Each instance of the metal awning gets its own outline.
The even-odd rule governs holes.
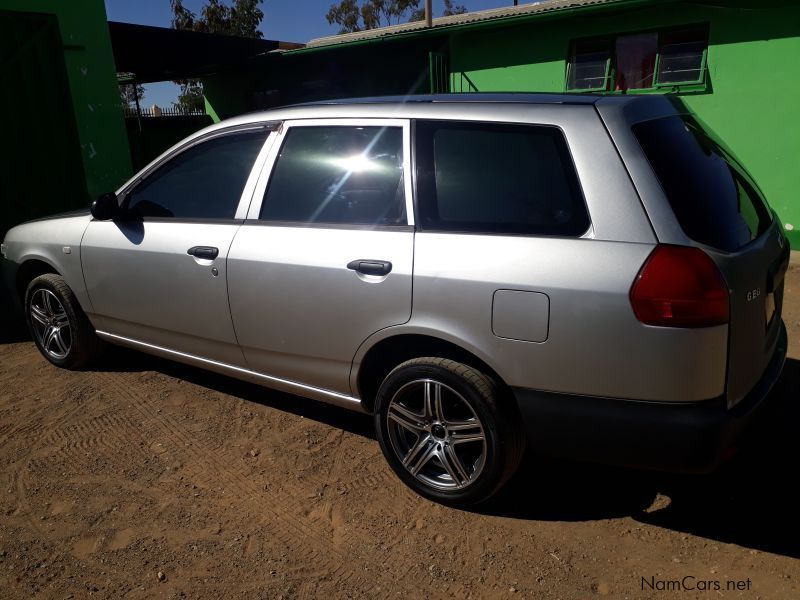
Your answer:
[[[271,52],[302,48],[303,44],[287,42],[213,34],[117,22],[108,22],[117,73],[134,74],[125,79],[141,83],[196,78],[222,71],[240,68]]]

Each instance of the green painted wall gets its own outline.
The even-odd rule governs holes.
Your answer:
[[[79,143],[75,151],[79,154],[85,175],[88,198],[64,198],[62,206],[86,205],[91,198],[115,188],[131,175],[131,164],[126,132],[120,103],[105,9],[103,0],[83,0],[66,2],[62,0],[2,0],[0,10],[50,14],[57,19],[63,50],[63,57]]]
[[[782,219],[793,247],[800,248],[800,67],[800,6],[793,2],[762,2],[740,0],[736,2],[709,4],[673,3],[667,6],[640,7],[634,10],[598,9],[584,16],[532,20],[526,24],[494,30],[482,29],[467,30],[450,36],[451,91],[528,91],[561,92],[565,90],[566,63],[570,41],[576,38],[656,29],[677,25],[706,22],[710,24],[707,89],[703,92],[681,94],[685,103],[734,150],[755,178]]]

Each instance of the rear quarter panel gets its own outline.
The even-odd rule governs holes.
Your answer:
[[[645,244],[593,240],[464,235],[421,233],[416,238],[413,315],[409,326],[428,332],[447,332],[449,338],[484,359],[510,386],[575,394],[642,400],[684,402],[705,400],[722,395],[725,385],[727,326],[690,330],[642,326],[632,311],[628,295],[631,284],[653,246]],[[545,293],[549,299],[549,334],[544,342],[528,342],[497,337],[492,330],[492,297],[499,288]]]

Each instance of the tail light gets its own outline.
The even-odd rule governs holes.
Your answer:
[[[644,324],[665,327],[694,328],[714,326],[728,323],[730,318],[729,292],[721,273],[708,255],[699,248],[665,245],[658,245],[642,267],[631,288],[630,299],[636,317]]]

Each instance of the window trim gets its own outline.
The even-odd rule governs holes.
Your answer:
[[[708,39],[706,41],[706,45],[702,53],[701,61],[698,78],[694,80],[687,80],[679,82],[668,82],[662,83],[658,81],[662,53],[661,36],[664,32],[673,33],[684,31],[692,31],[696,29],[692,27],[680,28],[673,28],[659,32],[659,42],[654,71],[653,88],[649,89],[658,89],[671,88],[696,85],[704,85],[706,81],[708,49]],[[700,31],[702,27],[697,27],[696,30]],[[707,39],[708,37],[708,31],[706,31]]]
[[[573,92],[605,92],[609,91],[609,85],[613,71],[612,61],[614,54],[613,50],[615,38],[604,37],[583,38],[570,41],[568,54],[566,80],[565,83],[565,90]],[[573,66],[573,58],[575,55],[575,48],[578,43],[585,43],[588,42],[597,42],[595,43],[607,42],[610,48],[608,57],[606,61],[606,66],[603,86],[598,87],[574,88],[569,88],[569,83]]]
[[[270,148],[275,138],[274,132],[280,128],[280,122],[274,121],[267,122],[254,122],[217,129],[181,142],[160,155],[116,191],[120,208],[125,209],[129,200],[128,196],[144,181],[168,162],[198,145],[219,138],[246,132],[254,132],[262,130],[267,133],[264,143],[259,151],[246,181],[235,212],[233,218],[227,219],[188,217],[143,217],[141,221],[146,222],[154,219],[172,222],[205,223],[211,222],[226,223],[241,221],[245,219],[257,176],[268,154]]]
[[[607,35],[570,39],[567,60],[567,64],[564,88],[566,92],[584,93],[591,92],[609,94],[634,94],[661,93],[666,90],[685,91],[706,91],[708,84],[708,55],[710,35],[710,25],[707,21],[659,28],[651,28],[643,30],[623,31]],[[634,88],[626,90],[615,90],[610,88],[616,73],[617,64],[616,57],[616,41],[619,37],[656,32],[658,36],[652,86],[645,88]],[[659,65],[661,60],[662,36],[666,34],[691,31],[705,32],[706,36],[706,43],[701,60],[700,75],[698,79],[678,82],[658,83],[658,77]],[[605,87],[599,88],[570,88],[569,85],[572,66],[574,49],[577,44],[607,42],[611,44],[611,52],[606,73]]]
[[[413,120],[414,132],[414,172],[415,204],[420,218],[415,230],[420,232],[442,234],[487,236],[522,237],[572,240],[577,239],[592,239],[594,235],[594,227],[591,214],[578,167],[569,142],[569,138],[566,132],[561,126],[551,123],[541,123],[494,121],[462,119],[422,118]],[[580,234],[568,235],[562,233],[554,234],[535,232],[525,232],[499,231],[487,229],[465,229],[453,227],[449,228],[435,226],[423,225],[421,216],[424,211],[423,191],[424,187],[418,170],[422,164],[418,151],[419,141],[417,126],[426,123],[460,124],[468,126],[480,125],[490,127],[545,128],[557,130],[560,134],[565,144],[566,154],[575,177],[576,189],[580,196],[587,221],[587,226]],[[436,160],[432,155],[431,160]]]
[[[291,226],[292,222],[280,221],[259,218],[265,194],[272,176],[277,159],[290,129],[297,127],[315,127],[338,126],[361,127],[398,127],[402,129],[403,149],[403,179],[406,208],[406,222],[394,225],[383,225],[379,226],[393,229],[415,227],[412,175],[410,119],[372,118],[310,118],[284,121],[276,136],[258,176],[258,181],[254,188],[250,205],[245,218],[247,223],[256,223],[280,227]],[[341,224],[305,223],[306,226],[342,225],[342,228],[357,229],[363,228],[363,224]]]

